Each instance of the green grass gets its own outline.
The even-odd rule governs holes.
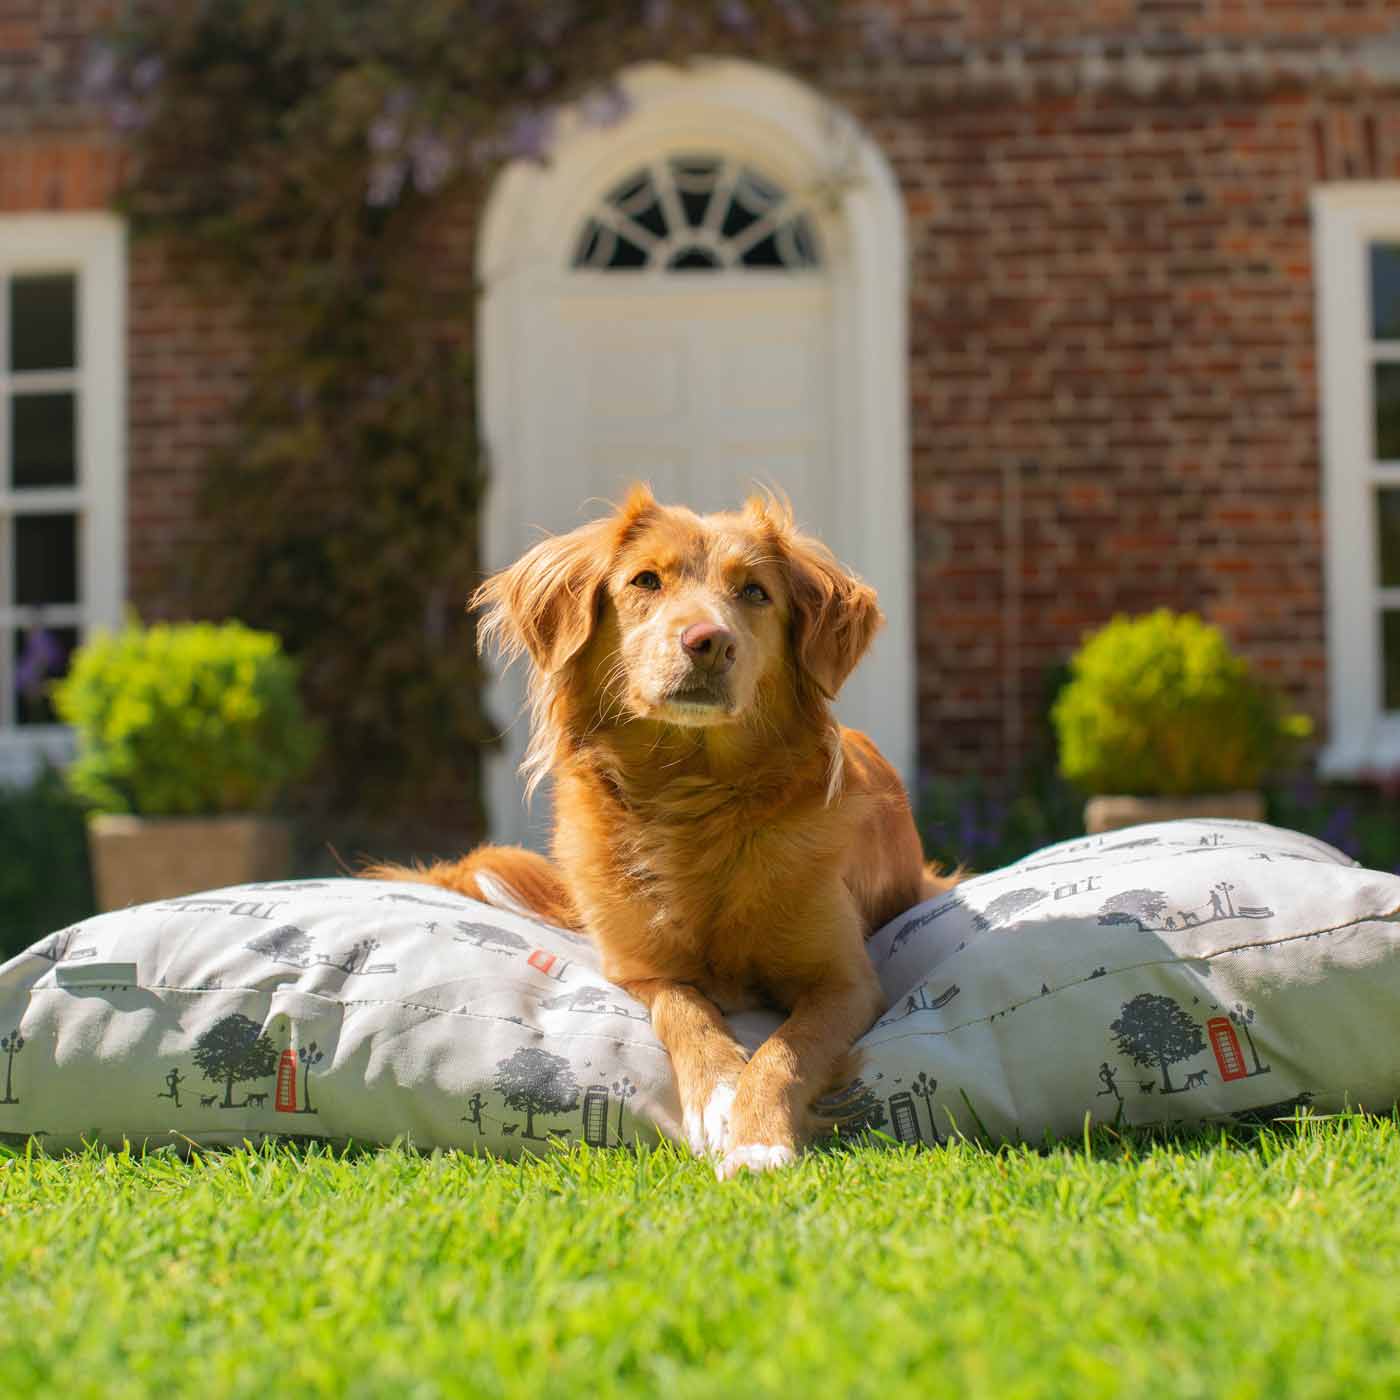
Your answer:
[[[0,1395],[667,1396],[1257,1396],[1386,1395],[1400,1390],[1400,1132],[1392,1121],[1348,1117],[1244,1134],[1153,1141],[1100,1134],[1090,1146],[992,1153],[967,1144],[931,1151],[868,1149],[809,1155],[790,1173],[718,1185],[707,1167],[669,1149],[640,1156],[578,1149],[520,1164],[391,1150],[347,1156],[277,1146],[180,1158],[100,1153],[50,1159],[22,1152],[0,1158]]]

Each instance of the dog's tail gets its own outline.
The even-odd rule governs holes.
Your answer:
[[[582,930],[582,923],[556,867],[542,855],[517,846],[481,845],[459,860],[407,866],[384,863],[369,864],[358,873],[364,878],[411,881],[438,885],[508,911],[544,920],[557,926]]]
[[[937,862],[926,862],[923,867],[920,898],[920,902],[934,898],[950,889],[966,878],[969,872],[962,864],[950,871]]]

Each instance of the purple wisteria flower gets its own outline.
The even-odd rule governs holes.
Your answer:
[[[366,194],[366,203],[372,207],[382,208],[392,205],[398,200],[408,175],[408,162],[402,159],[387,161],[376,161],[371,167]]]
[[[720,7],[719,16],[721,24],[730,29],[737,31],[748,31],[752,26],[753,20],[750,8],[743,0],[726,0]]]
[[[531,109],[520,113],[511,124],[504,141],[505,155],[519,159],[543,160],[552,142],[557,118],[555,110],[547,109]]]
[[[435,132],[423,132],[418,134],[408,143],[408,158],[412,167],[414,185],[421,193],[430,194],[440,189],[450,176],[456,164],[455,156],[450,144]]]
[[[628,115],[632,107],[631,100],[618,84],[609,84],[589,90],[579,101],[579,115],[584,124],[602,128],[614,125]]]
[[[15,673],[16,687],[26,699],[36,703],[42,698],[44,682],[59,673],[66,658],[65,650],[52,632],[39,625],[28,628],[25,645],[17,662]]]
[[[104,100],[112,96],[117,84],[119,72],[118,52],[109,44],[98,39],[88,47],[83,63],[80,80],[80,90],[83,97],[90,101]]]
[[[143,94],[151,92],[159,83],[164,73],[165,64],[163,58],[158,55],[150,55],[141,60],[133,66],[130,77],[131,85],[135,92]]]

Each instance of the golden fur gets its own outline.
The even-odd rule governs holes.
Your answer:
[[[366,874],[431,881],[494,902],[510,897],[551,922],[590,933],[601,949],[604,974],[649,1006],[655,1028],[672,1057],[691,1145],[722,1154],[721,1175],[788,1162],[812,1126],[810,1104],[844,1069],[849,1046],[872,1022],[883,1002],[863,941],[880,924],[952,882],[925,865],[906,795],[895,772],[865,735],[836,725],[828,706],[882,622],[874,592],[798,529],[785,502],[752,497],[739,512],[705,515],[658,505],[647,488],[635,487],[617,512],[563,536],[546,539],[481,587],[473,604],[484,609],[483,642],[497,642],[508,659],[529,656],[532,737],[524,768],[531,788],[547,774],[555,779],[554,861],[516,847],[484,846],[458,861],[416,870],[378,866]],[[750,1060],[732,1039],[720,1013],[758,1004],[777,1006],[789,1017]]]

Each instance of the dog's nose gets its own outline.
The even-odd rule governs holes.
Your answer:
[[[731,668],[735,660],[736,648],[734,634],[714,622],[702,622],[690,625],[680,634],[680,643],[694,664],[716,675],[723,674]]]

